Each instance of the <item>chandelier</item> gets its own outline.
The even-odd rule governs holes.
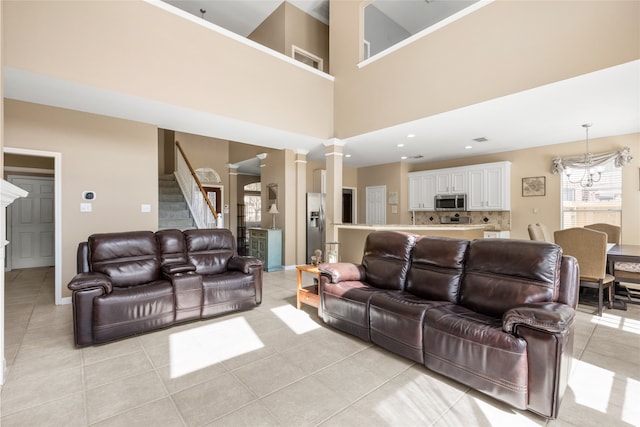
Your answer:
[[[601,174],[599,171],[595,170],[592,171],[593,162],[592,155],[589,151],[589,128],[593,124],[583,124],[582,127],[584,127],[586,132],[586,151],[584,157],[584,171],[582,175],[579,179],[573,180],[571,178],[572,172],[571,168],[566,170],[566,176],[570,183],[576,184],[580,184],[580,186],[587,188],[592,187],[594,183],[598,182],[601,178]]]

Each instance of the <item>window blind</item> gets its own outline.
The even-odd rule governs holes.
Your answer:
[[[614,161],[610,161],[594,169],[601,173],[600,180],[591,187],[587,188],[583,187],[578,183],[571,183],[564,172],[562,176],[562,228],[582,227],[589,224],[598,223],[606,223],[621,226],[622,198],[622,169],[615,166]],[[573,171],[571,178],[575,180],[582,176],[583,169]]]

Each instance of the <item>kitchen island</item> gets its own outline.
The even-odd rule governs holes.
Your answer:
[[[365,240],[369,233],[382,230],[399,231],[422,235],[442,236],[472,240],[478,238],[483,238],[485,227],[484,225],[461,224],[423,225],[366,225],[340,224],[335,226],[338,230],[339,252],[339,260],[342,262],[349,262],[359,264],[362,259]]]

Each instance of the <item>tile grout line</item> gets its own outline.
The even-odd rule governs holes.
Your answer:
[[[420,366],[415,362],[413,362],[405,368],[382,383],[365,393],[355,400],[351,402],[347,405],[343,407],[324,419],[321,420],[314,425],[317,427],[333,418],[346,410],[387,384],[404,373],[410,369],[414,366]]]

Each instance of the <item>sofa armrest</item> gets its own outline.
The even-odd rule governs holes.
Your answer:
[[[91,272],[87,273],[79,273],[68,283],[68,288],[73,291],[79,291],[97,288],[102,288],[104,293],[108,294],[112,292],[112,283],[109,277],[102,273]]]
[[[243,256],[235,256],[230,259],[228,263],[228,270],[240,271],[246,274],[250,274],[252,269],[258,267],[263,267],[263,262],[257,258],[253,257]]]
[[[326,263],[320,264],[318,268],[321,274],[329,276],[331,283],[338,283],[344,281],[364,281],[366,277],[365,268],[361,265],[357,265],[350,263],[333,263],[329,264]]]
[[[573,308],[565,304],[553,302],[546,302],[542,303],[532,303],[513,308],[504,313],[502,318],[503,324],[503,330],[508,333],[513,333],[517,325],[523,324],[535,329],[551,333],[563,333],[568,331],[574,320],[576,312]]]
[[[532,303],[512,308],[503,314],[503,329],[507,332],[513,334],[527,342],[528,373],[528,399],[527,409],[548,418],[555,419],[558,415],[561,400],[567,387],[573,356],[574,328],[575,310],[569,305],[556,302],[546,302],[542,303]]]
[[[192,264],[188,263],[178,263],[174,264],[167,264],[162,267],[162,272],[167,275],[170,275],[178,273],[183,273],[196,271],[196,267]]]

